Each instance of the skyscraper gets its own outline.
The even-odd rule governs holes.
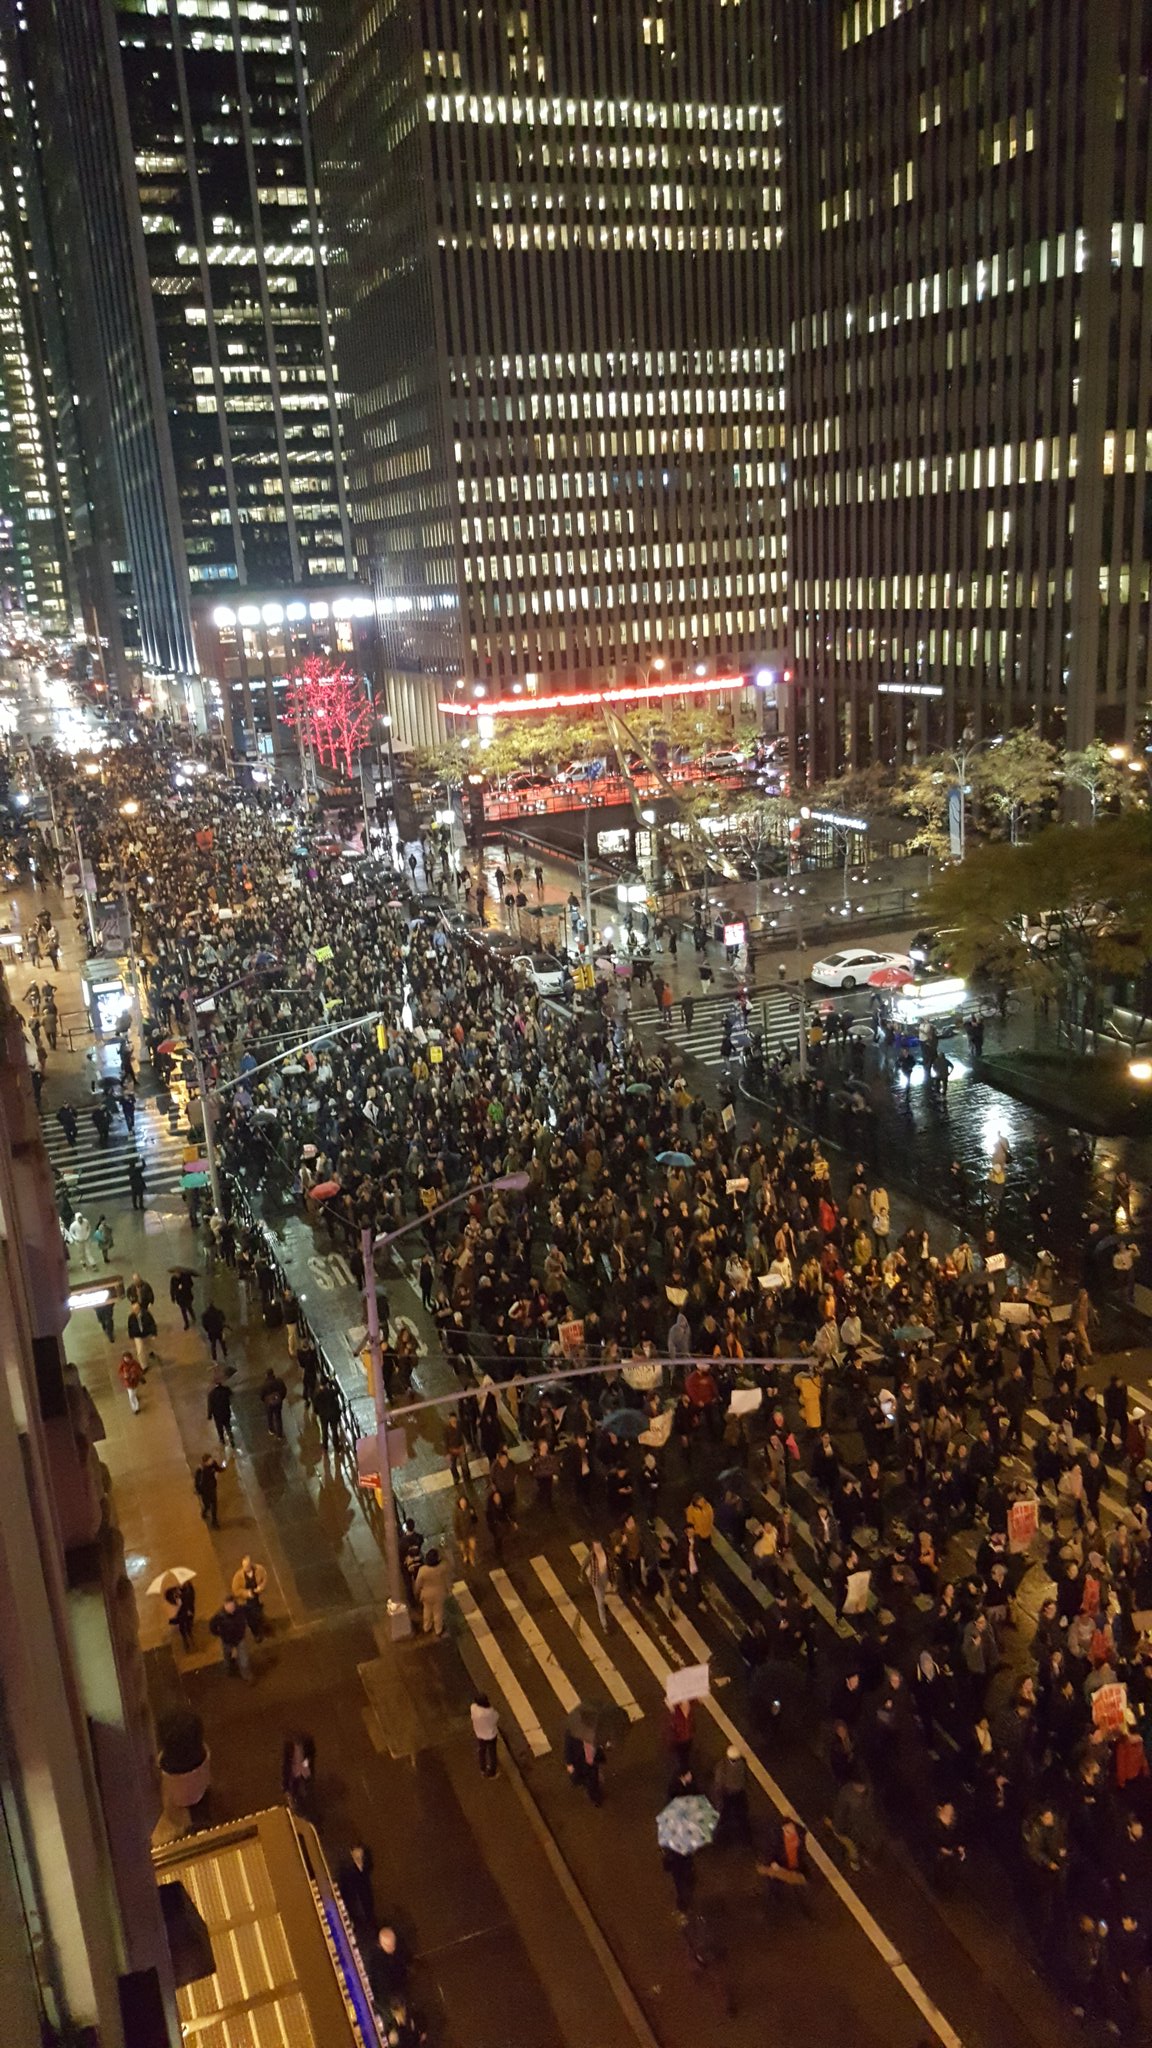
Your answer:
[[[56,401],[45,357],[39,280],[32,259],[27,179],[19,143],[22,111],[15,100],[19,90],[0,47],[0,573],[10,602],[34,617],[51,632],[63,634],[71,629],[75,607],[66,485],[58,447]]]
[[[778,645],[784,630],[782,356],[773,287],[780,231],[779,134],[771,84],[771,44],[756,9],[697,0],[654,0],[646,11],[570,1],[476,8],[457,0],[320,0],[313,23],[314,119],[348,417],[350,501],[361,575],[372,577],[392,704],[410,737],[431,734],[434,700],[446,681],[490,692],[563,686],[625,674],[660,654],[672,668],[753,659]]]
[[[797,699],[793,730],[814,774],[958,737],[968,721],[980,735],[1031,724],[1072,747],[1133,732],[1152,692],[1148,612],[1152,532],[1152,305],[1144,265],[1152,176],[1148,98],[1152,11],[1146,0],[1068,0],[1056,7],[997,0],[791,0],[780,48],[787,234],[789,538]]]
[[[46,175],[55,188],[57,237],[74,238],[81,223],[86,261],[69,323],[70,359],[88,377],[102,375],[144,663],[162,675],[197,675],[192,601],[197,592],[265,591],[347,576],[350,534],[340,458],[339,399],[329,334],[321,227],[307,128],[304,66],[295,0],[221,0],[29,0],[24,46],[41,101],[53,91],[58,133],[45,143]],[[99,371],[82,328],[87,321],[99,337]]]

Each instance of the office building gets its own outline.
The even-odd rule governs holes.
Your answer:
[[[1029,724],[1071,747],[1133,733],[1149,699],[1149,579],[1152,556],[1152,304],[1144,264],[1152,169],[1148,97],[1152,10],[1145,0],[1069,0],[1056,7],[1006,0],[791,0],[780,55],[788,313],[788,527],[796,682],[792,732],[812,776],[941,744],[971,726],[982,736]]]
[[[659,653],[673,672],[750,662],[780,643],[784,629],[782,328],[772,299],[780,229],[780,141],[771,78],[772,44],[758,8],[656,0],[644,12],[571,1],[477,8],[456,0],[320,0],[310,24],[314,125],[347,417],[350,501],[360,575],[377,597],[387,686],[399,729],[412,741],[434,735],[436,699],[461,676],[469,693],[548,692],[635,673]]]
[[[0,581],[6,606],[29,615],[50,633],[67,634],[72,628],[76,602],[71,563],[70,517],[57,435],[56,401],[45,357],[39,281],[31,251],[30,196],[19,143],[21,118],[15,95],[20,87],[12,78],[0,44]]]
[[[81,290],[70,304],[67,342],[78,376],[102,378],[145,680],[182,680],[187,708],[203,716],[192,609],[195,594],[289,587],[346,576],[351,565],[350,532],[340,459],[339,396],[329,334],[321,224],[307,128],[304,65],[295,0],[204,5],[204,0],[29,0],[24,39],[26,65],[42,104],[51,90],[66,134],[45,139],[43,153],[58,238],[73,241],[82,222]],[[100,343],[94,353],[83,330],[86,321]]]
[[[284,723],[288,677],[306,661],[320,659],[330,665],[348,667],[364,679],[365,694],[374,712],[370,740],[377,749],[387,736],[387,703],[375,701],[379,663],[375,605],[368,591],[345,586],[310,586],[306,588],[245,590],[239,599],[223,602],[203,596],[193,601],[193,624],[209,701],[229,749],[240,757],[290,753],[298,744]]]
[[[150,1855],[150,1833],[159,1811],[158,1783],[132,1593],[104,1474],[93,1447],[103,1432],[97,1413],[63,1349],[69,1284],[49,1165],[33,1100],[23,1028],[0,978],[0,1341],[5,1365],[0,1382],[0,1790],[4,1821],[0,1834],[0,2005],[4,2043],[82,2041],[96,2048],[173,2048],[180,2038],[165,1924]]]

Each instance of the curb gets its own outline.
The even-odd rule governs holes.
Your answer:
[[[533,1798],[510,1745],[502,1731],[499,1737],[503,1764],[522,1810],[592,1951],[600,1965],[610,1989],[640,2048],[662,2048],[616,1958]]]

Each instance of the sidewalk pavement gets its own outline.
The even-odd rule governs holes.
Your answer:
[[[162,1651],[148,1661],[154,1712],[182,1701],[203,1717],[213,1760],[206,1825],[280,1803],[281,1744],[290,1732],[310,1732],[317,1746],[316,1820],[333,1868],[357,1838],[372,1848],[378,1923],[395,1925],[413,1960],[413,2002],[446,2048],[584,2048],[656,2048],[629,2020],[630,1998],[616,1972],[602,1963],[588,1910],[577,1911],[504,1764],[496,1780],[481,1778],[468,1722],[470,1692],[462,1666],[448,1646],[419,1642],[400,1658],[363,1620],[335,1622],[257,1652],[252,1685],[230,1679],[219,1664],[180,1675]],[[390,1712],[386,1726],[375,1707],[397,1687],[407,1695],[407,1716]],[[412,1747],[390,1750],[389,1736],[406,1717]]]

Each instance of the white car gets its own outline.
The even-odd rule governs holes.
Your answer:
[[[809,977],[817,986],[846,991],[867,985],[872,974],[883,968],[906,970],[910,980],[912,976],[912,965],[909,954],[860,948],[839,950],[816,963],[811,968]]]
[[[531,982],[539,995],[559,995],[563,993],[568,977],[568,971],[556,957],[543,953],[516,956],[512,963],[515,970]]]

